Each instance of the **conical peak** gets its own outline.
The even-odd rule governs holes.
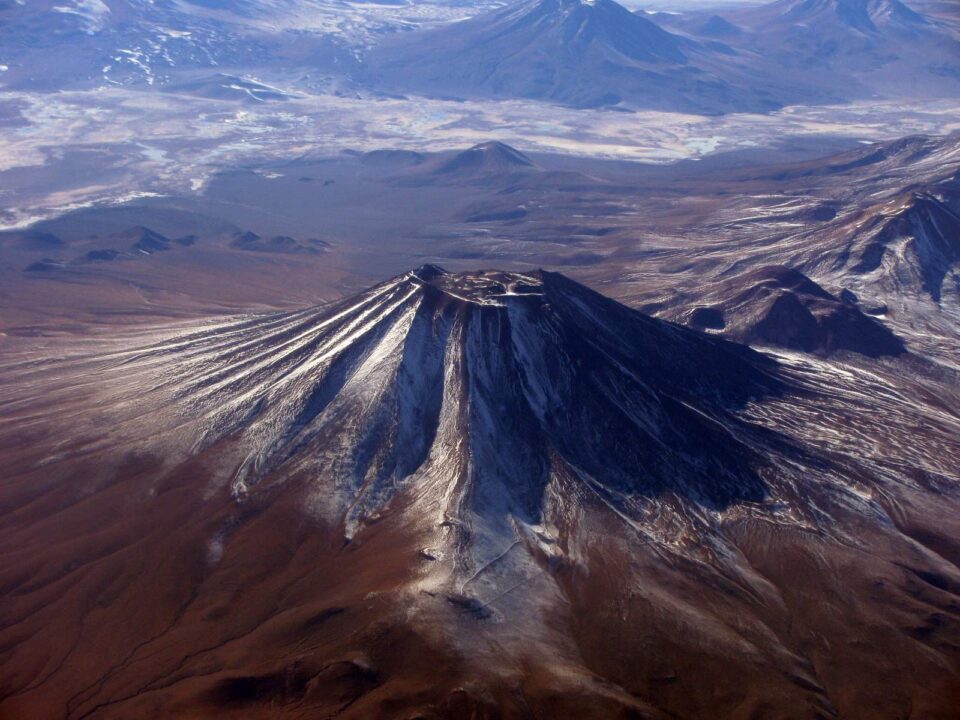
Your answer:
[[[897,0],[798,0],[786,5],[785,15],[795,20],[805,20],[816,15],[828,13],[834,16],[842,23],[864,31],[877,32],[876,22],[890,20],[915,24],[926,24],[925,18]]]
[[[485,270],[457,273],[428,264],[332,305],[227,323],[152,348],[144,372],[152,372],[159,357],[175,365],[169,390],[183,413],[197,423],[198,448],[224,448],[238,455],[231,488],[239,500],[267,481],[309,481],[307,506],[334,522],[344,522],[348,537],[402,494],[405,503],[433,497],[438,517],[472,518],[474,531],[498,536],[510,529],[510,516],[536,524],[542,520],[551,482],[583,482],[619,498],[653,498],[666,493],[715,509],[764,498],[764,480],[754,471],[752,440],[735,413],[752,399],[781,391],[783,384],[771,362],[746,349],[643,315],[557,273]]]
[[[532,165],[532,162],[521,152],[507,144],[497,141],[489,141],[475,145],[466,152],[471,152],[492,155],[498,155],[522,165]]]
[[[476,173],[526,171],[535,170],[535,164],[525,155],[511,146],[495,141],[488,141],[474,146],[458,153],[447,159],[437,168],[437,172],[445,174],[460,173]]]
[[[916,191],[911,194],[911,198],[906,210],[941,210],[949,213],[950,209],[934,192],[926,191]]]

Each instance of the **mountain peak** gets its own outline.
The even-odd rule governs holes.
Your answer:
[[[694,43],[668,32],[649,19],[633,13],[612,0],[532,0],[512,4],[451,25],[397,37],[378,45],[367,59],[378,83],[389,82],[391,87],[449,97],[463,97],[465,93],[497,97],[526,97],[551,100],[582,107],[613,105],[632,98],[648,106],[657,94],[669,91],[665,83],[652,69],[687,67],[686,49]],[[425,46],[432,48],[429,59],[422,53]]]
[[[512,147],[504,143],[496,141],[488,141],[474,146],[458,153],[443,162],[436,168],[435,172],[440,174],[461,175],[476,175],[493,174],[507,172],[527,171],[535,168],[534,163],[524,154]]]
[[[686,59],[680,48],[680,40],[647,18],[632,12],[613,0],[536,0],[519,5],[516,13],[505,13],[505,17],[517,22],[516,29],[525,28],[532,37],[549,38],[569,47],[602,49],[615,52],[633,61],[683,63]]]
[[[718,423],[737,422],[732,409],[781,387],[771,362],[747,349],[642,315],[556,273],[488,270],[456,274],[428,264],[339,303],[283,316],[200,332],[188,340],[182,365],[176,350],[168,360],[179,368],[176,395],[189,399],[189,413],[202,420],[201,446],[234,442],[242,458],[232,486],[241,499],[285,477],[312,476],[309,503],[352,537],[395,500],[426,503],[437,524],[452,516],[471,526],[474,539],[507,535],[512,518],[536,524],[543,516],[546,487],[560,477],[618,497],[680,496],[713,509],[765,496],[764,484],[755,470],[749,430],[741,429],[733,441]],[[243,374],[249,361],[259,367],[253,380]],[[206,385],[210,372],[219,376],[216,393]]]
[[[507,144],[499,141],[487,141],[475,145],[466,152],[472,152],[481,153],[494,156],[503,157],[519,164],[532,165],[532,162],[524,154]]]

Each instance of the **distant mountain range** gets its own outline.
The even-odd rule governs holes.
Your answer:
[[[770,4],[727,11],[720,15],[697,13],[658,16],[670,29],[695,35],[712,35],[740,51],[758,53],[758,60],[772,71],[785,73],[798,84],[820,88],[848,99],[873,96],[956,97],[960,91],[960,44],[955,27],[916,11],[900,0],[778,0]]]
[[[451,97],[519,97],[544,99],[580,107],[611,105],[708,113],[767,110],[787,104],[838,101],[879,93],[954,96],[960,92],[960,43],[950,29],[914,11],[898,0],[785,0],[720,16],[696,13],[674,15],[631,13],[612,0],[531,0],[426,33],[388,38],[370,53],[368,81],[402,90]]]
[[[322,67],[342,72],[353,65],[357,49],[369,46],[384,35],[459,19],[485,7],[482,1],[466,7],[456,2],[418,2],[415,7],[400,3],[353,3],[342,0],[241,0],[232,3],[215,0],[55,0],[0,0],[0,86],[40,90],[98,86],[163,86],[206,81],[216,72],[309,75],[323,75]],[[212,88],[214,98],[222,97],[222,89]]]
[[[0,6],[0,81],[12,88],[48,90],[99,85],[152,85],[217,99],[265,102],[284,99],[287,93],[246,76],[253,71],[264,77],[304,78],[309,87],[454,98],[529,98],[578,107],[668,110],[703,114],[767,111],[791,104],[826,104],[868,97],[960,97],[960,45],[956,27],[941,15],[925,15],[900,0],[778,0],[770,4],[716,13],[699,11],[679,14],[631,12],[613,0],[525,0],[492,10],[490,5],[417,4],[416,11],[398,6],[317,0],[229,3],[211,2],[47,2],[24,4],[6,2]]]

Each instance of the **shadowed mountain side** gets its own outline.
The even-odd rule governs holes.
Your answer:
[[[949,188],[950,196],[921,193],[913,193],[891,212],[876,213],[860,230],[860,246],[862,250],[851,271],[858,274],[868,274],[877,271],[886,276],[884,282],[895,289],[904,286],[924,291],[935,301],[939,302],[947,279],[953,279],[947,290],[960,294],[960,277],[955,268],[960,259],[960,215],[956,208],[960,206],[959,182],[955,179]]]

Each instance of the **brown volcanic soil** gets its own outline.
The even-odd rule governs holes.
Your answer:
[[[664,565],[663,560],[628,551],[618,543],[597,539],[589,580],[571,587],[576,636],[589,668],[675,716],[687,718],[824,717],[863,718],[886,717],[952,717],[959,702],[957,587],[942,577],[934,578],[895,559],[907,546],[893,547],[888,538],[866,534],[861,538],[870,549],[849,547],[808,533],[786,530],[761,522],[734,522],[727,531],[743,554],[742,561],[765,582],[761,594],[702,568]],[[625,589],[624,574],[635,576],[639,586]]]
[[[340,529],[319,526],[304,516],[292,486],[236,507],[224,497],[202,498],[211,474],[201,460],[158,474],[156,457],[130,455],[111,469],[109,453],[57,470],[72,482],[52,482],[50,470],[19,477],[15,494],[8,482],[2,492],[5,511],[16,493],[20,509],[4,514],[3,622],[4,682],[0,717],[143,717],[545,718],[680,717],[687,718],[954,717],[960,698],[960,583],[921,560],[905,538],[893,544],[885,533],[861,535],[861,548],[756,521],[735,522],[726,530],[766,588],[761,594],[695,562],[668,560],[649,545],[615,534],[591,534],[578,567],[561,564],[551,570],[569,604],[548,616],[547,630],[573,644],[566,653],[519,652],[510,642],[511,625],[525,619],[483,620],[440,598],[412,597],[406,587],[423,562],[416,536],[388,516],[345,546]],[[928,544],[951,548],[956,563],[956,522],[929,524],[909,518]],[[210,536],[224,539],[222,559],[211,558]],[[427,606],[429,622],[409,612],[413,602]],[[84,497],[76,483],[99,490]]]
[[[414,690],[431,669],[426,659],[439,654],[429,641],[388,620],[395,612],[388,599],[407,578],[416,548],[401,530],[387,533],[374,528],[360,542],[344,548],[341,534],[311,524],[291,502],[298,494],[283,494],[239,507],[227,500],[206,503],[197,491],[210,480],[202,463],[188,463],[158,477],[156,459],[131,455],[114,471],[104,472],[103,458],[91,459],[71,470],[69,476],[100,487],[94,502],[47,491],[8,521],[29,529],[15,533],[26,561],[5,572],[5,624],[13,638],[33,637],[6,667],[5,717],[46,717],[208,716],[216,707],[227,716],[271,717],[279,706],[305,704],[315,712],[336,713],[384,683]],[[229,548],[214,564],[208,538],[221,535]],[[150,495],[149,509],[136,501]],[[67,562],[62,544],[70,548]]]
[[[550,674],[551,658],[514,675],[506,657],[503,667],[477,665],[470,651],[456,652],[438,629],[413,625],[404,618],[410,598],[400,591],[423,561],[414,535],[386,520],[369,528],[359,540],[345,546],[341,528],[325,528],[305,517],[294,487],[238,507],[224,497],[210,501],[197,492],[211,479],[202,462],[190,462],[161,475],[157,459],[130,453],[117,468],[104,471],[106,457],[91,458],[72,467],[52,491],[28,491],[34,499],[4,518],[4,546],[16,539],[16,561],[3,569],[5,677],[0,717],[244,717],[451,718],[556,716],[635,717],[622,706],[644,707],[640,700],[616,700],[559,687]],[[434,600],[439,615],[470,633],[477,621],[443,599]],[[98,488],[93,498],[62,492],[77,480]],[[210,534],[223,536],[226,552],[214,562],[209,545]],[[50,481],[50,472],[40,472],[39,481]]]

